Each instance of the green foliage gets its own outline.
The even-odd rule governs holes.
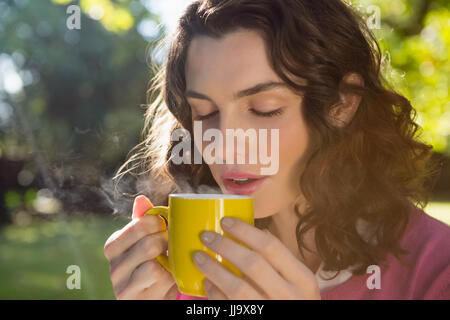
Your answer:
[[[380,0],[351,0],[352,4],[366,17],[373,15],[365,9],[370,5],[374,5],[380,8],[381,20],[380,29],[372,29],[380,43],[380,47],[390,63],[385,69],[385,76],[395,88],[408,98],[413,106],[418,112],[417,122],[423,129],[423,139],[434,146],[434,150],[450,155],[450,102],[448,88],[450,84],[450,33],[450,12],[447,1],[439,1],[417,0],[413,1],[399,0],[394,1]],[[429,5],[424,10],[423,5]]]
[[[27,189],[24,196],[24,200],[27,207],[29,207],[31,206],[33,201],[37,198],[37,193],[36,189],[32,188],[28,189]]]
[[[21,204],[22,202],[22,198],[20,194],[16,191],[10,190],[5,193],[5,202],[6,206],[10,209],[14,209],[18,208]]]
[[[133,14],[129,11],[132,1],[93,1],[83,0],[79,2],[67,1],[56,1],[44,3],[36,1],[28,1],[21,5],[13,1],[3,4],[0,22],[0,54],[15,61],[18,74],[28,73],[32,78],[32,83],[25,85],[22,92],[9,96],[0,90],[0,104],[6,103],[15,113],[4,126],[0,126],[0,150],[4,156],[24,159],[23,155],[41,151],[49,164],[56,162],[70,166],[76,159],[79,166],[94,165],[112,171],[125,157],[131,147],[138,142],[139,134],[143,124],[143,110],[141,105],[146,103],[146,91],[152,72],[148,65],[148,55],[153,45],[138,33],[136,22],[145,19],[155,20],[159,24],[158,18],[133,2],[134,7]],[[80,30],[69,30],[66,26],[66,9],[72,2],[80,5],[82,13]],[[103,18],[97,21],[89,16],[92,5],[104,6]],[[35,146],[25,134],[24,126],[28,126],[35,141]]]
[[[102,16],[99,19],[100,23],[110,32],[119,33],[127,31],[133,27],[135,23],[134,17],[130,12],[128,7],[129,7],[131,1],[125,0],[118,3],[110,0],[82,0],[78,1],[70,0],[52,0],[54,3],[63,5],[78,4],[83,12],[95,16]]]

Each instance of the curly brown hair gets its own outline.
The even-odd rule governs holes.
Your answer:
[[[302,193],[308,204],[308,209],[300,213],[297,205],[296,212],[300,220],[296,228],[298,247],[302,255],[304,249],[309,250],[303,242],[303,236],[309,229],[314,228],[317,251],[324,263],[324,270],[338,271],[353,266],[355,274],[361,274],[371,264],[384,265],[386,253],[391,252],[400,259],[402,254],[407,253],[399,243],[407,225],[412,203],[425,208],[438,169],[431,157],[433,147],[419,140],[420,126],[415,122],[416,112],[407,98],[398,93],[387,83],[381,72],[382,57],[378,43],[363,19],[350,6],[339,0],[201,0],[192,3],[185,11],[180,20],[163,67],[159,69],[148,92],[150,100],[146,111],[142,142],[133,148],[134,153],[119,169],[114,179],[119,178],[128,173],[142,175],[156,183],[158,192],[166,196],[178,188],[183,181],[197,190],[201,186],[218,187],[206,163],[174,165],[170,160],[171,151],[175,144],[170,138],[173,131],[178,128],[187,129],[192,134],[191,110],[185,96],[185,66],[188,46],[195,36],[202,35],[218,38],[238,29],[257,31],[264,39],[273,70],[293,89],[304,94],[304,114],[312,141],[305,167],[300,182]],[[362,97],[358,110],[350,123],[342,127],[331,126],[327,117],[331,109],[339,105],[339,92],[356,93]],[[377,242],[366,241],[356,228],[359,219],[373,226],[371,235]],[[364,80],[363,87],[342,83],[342,77],[349,72],[357,72]],[[268,223],[265,219],[256,219],[255,224],[260,227]]]

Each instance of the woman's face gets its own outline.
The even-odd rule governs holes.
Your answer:
[[[286,86],[276,86],[260,91],[246,92],[250,95],[235,96],[236,93],[262,83],[273,82],[282,82],[270,66],[263,39],[256,31],[236,31],[225,36],[219,40],[204,36],[195,37],[189,46],[186,67],[186,96],[192,110],[192,119],[196,120],[199,116],[211,115],[202,121],[202,131],[213,128],[220,130],[224,139],[223,164],[214,163],[209,165],[212,174],[224,194],[240,194],[221,178],[223,173],[230,170],[237,170],[256,175],[261,175],[260,169],[269,167],[269,164],[262,164],[259,154],[257,154],[257,164],[251,164],[248,155],[249,150],[247,141],[245,151],[246,155],[245,164],[237,164],[236,152],[240,151],[225,144],[226,129],[254,129],[257,134],[259,129],[267,129],[267,148],[268,156],[273,162],[278,155],[278,171],[266,177],[256,190],[251,192],[255,205],[255,218],[262,218],[270,216],[292,204],[299,194],[299,180],[308,144],[307,126],[302,114],[302,97],[292,91]],[[279,129],[279,143],[275,151],[277,155],[271,155],[271,129]],[[232,153],[234,158],[233,163],[226,163],[226,153]],[[282,111],[269,116],[263,116],[259,113],[267,113],[277,110]],[[211,142],[203,141],[201,151]]]

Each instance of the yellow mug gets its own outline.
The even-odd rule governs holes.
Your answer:
[[[204,275],[194,264],[193,256],[196,251],[201,250],[206,252],[226,268],[237,275],[243,277],[242,273],[234,266],[218,254],[206,247],[201,241],[200,236],[203,231],[213,231],[228,237],[245,246],[247,246],[223,231],[220,224],[223,217],[232,217],[237,218],[249,224],[254,225],[254,202],[251,196],[223,194],[201,194],[182,193],[169,195],[168,206],[155,206],[144,214],[160,215],[166,220],[168,233],[168,255],[162,254],[156,258],[159,263],[172,274],[180,292],[188,295],[205,297],[206,293],[203,285]]]

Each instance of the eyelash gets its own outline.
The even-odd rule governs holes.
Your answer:
[[[262,117],[273,117],[281,114],[282,113],[282,109],[281,108],[268,112],[260,112],[254,109],[250,109],[251,112],[256,115]],[[194,120],[200,120],[198,121],[205,120],[211,118],[214,114],[218,112],[219,111],[215,111],[211,113],[203,116],[199,116]]]

